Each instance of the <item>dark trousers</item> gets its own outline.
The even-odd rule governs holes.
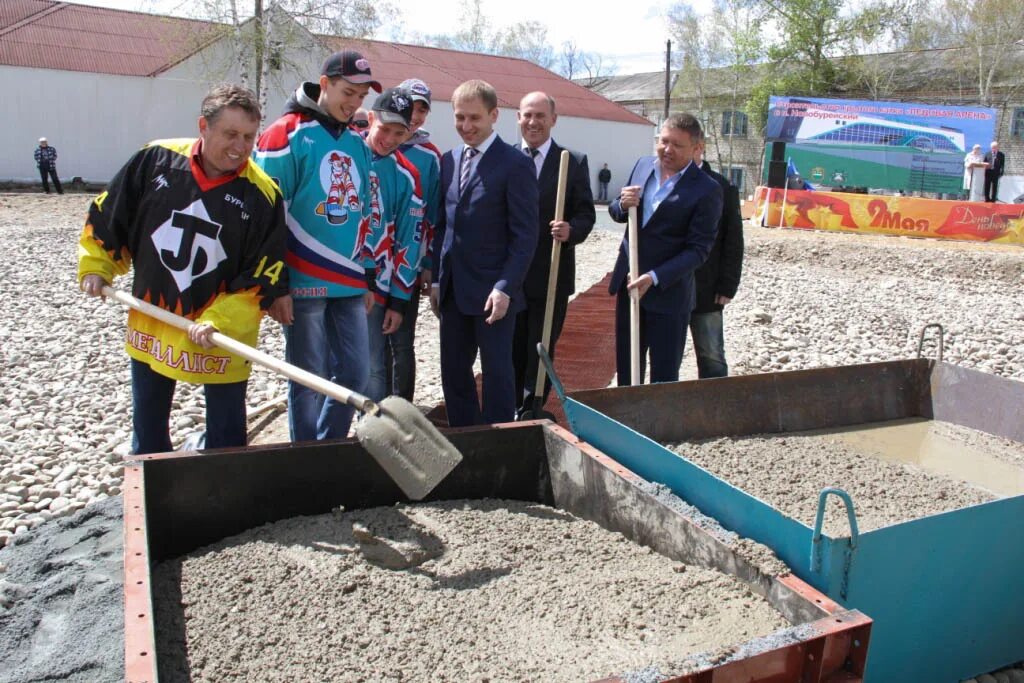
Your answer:
[[[515,395],[517,403],[523,410],[532,408],[536,386],[539,359],[536,349],[537,343],[541,342],[546,299],[527,298],[525,309],[516,316],[515,331],[513,341],[513,361],[515,372]],[[553,359],[557,342],[560,336],[567,311],[568,295],[555,297],[552,321],[551,337],[547,346],[548,355]],[[545,378],[544,392],[542,405],[546,402],[551,389],[549,379]]]
[[[63,194],[62,187],[54,167],[40,167],[39,170],[42,183],[45,193],[50,193],[48,178],[52,178],[56,190],[58,194]]]
[[[416,367],[414,342],[415,338],[415,330],[421,296],[418,287],[413,292],[400,327],[394,334],[385,336],[385,353],[386,381],[390,391],[410,402],[413,401],[415,387]]]
[[[723,311],[712,311],[705,313],[691,313],[689,324],[690,333],[695,353],[699,379],[724,377],[728,376],[728,367],[725,356],[724,344]]]
[[[986,172],[984,180],[984,194],[986,202],[995,202],[998,194],[998,187],[1000,176]]]
[[[449,425],[455,427],[513,421],[515,417],[515,387],[512,357],[512,341],[516,314],[509,314],[489,326],[484,315],[463,315],[458,308],[450,291],[441,304],[440,336],[442,385]],[[482,373],[482,407],[473,374],[473,366],[479,350]]]
[[[132,454],[159,453],[172,451],[168,424],[176,381],[154,371],[145,363],[131,358],[131,369],[133,404],[133,427]],[[247,381],[231,383],[203,385],[206,402],[206,448],[245,447],[247,440],[245,398]]]
[[[647,311],[641,306],[639,319],[640,363],[640,384],[645,376],[646,356],[650,352],[650,383],[678,381],[686,337],[689,313],[660,314]],[[616,367],[619,387],[631,385],[630,316],[630,300],[623,288],[617,296],[615,318],[616,340]]]

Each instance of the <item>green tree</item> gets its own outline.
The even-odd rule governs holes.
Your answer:
[[[825,95],[840,90],[853,80],[852,70],[858,61],[851,57],[866,45],[878,44],[905,22],[913,0],[876,0],[855,6],[845,0],[761,0],[765,13],[763,19],[774,28],[766,53],[771,66],[756,85],[746,107],[749,117],[762,133],[767,119],[769,95]]]
[[[218,63],[215,55],[205,64],[209,78],[221,78],[232,69],[236,70],[241,83],[256,93],[265,109],[268,87],[272,80],[280,80],[279,86],[290,87],[292,78],[285,82],[277,75],[303,69],[302,65],[289,64],[287,56],[290,51],[305,53],[319,48],[315,35],[325,35],[364,38],[371,36],[381,25],[385,14],[395,12],[394,5],[387,0],[280,0],[264,6],[264,0],[253,0],[252,4],[243,4],[238,0],[199,0],[191,5],[191,16],[219,25],[214,38],[226,41],[229,63]],[[197,48],[210,44],[210,37],[203,34]]]
[[[970,83],[980,103],[987,106],[1003,106],[1020,89],[1024,38],[1024,4],[1017,0],[943,0],[942,12],[949,24],[948,31],[952,42],[959,47],[957,63],[963,74],[966,82]]]

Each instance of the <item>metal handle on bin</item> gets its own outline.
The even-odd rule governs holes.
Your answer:
[[[851,534],[848,545],[850,551],[856,548],[859,537],[859,532],[856,520],[853,502],[848,493],[841,489],[834,487],[826,487],[820,491],[812,539],[811,571],[815,572],[821,570],[822,560],[822,527],[827,498],[829,494],[835,495],[841,499],[845,505]]]
[[[936,328],[938,332],[938,362],[942,362],[944,353],[944,330],[942,325],[938,323],[929,323],[922,327],[919,338],[917,353],[917,358],[921,358],[926,331],[930,328]]]

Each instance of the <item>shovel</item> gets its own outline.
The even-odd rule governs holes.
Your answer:
[[[560,259],[561,241],[552,238],[552,245],[545,311],[543,322],[541,343],[546,350],[549,346]],[[543,365],[538,361],[535,389],[531,408],[522,412],[520,420],[541,419],[555,420],[554,414],[543,410],[545,377]],[[563,150],[560,157],[554,221],[563,221],[569,159],[570,155],[568,150]]]
[[[462,458],[461,454],[425,417],[415,406],[396,396],[386,398],[379,403],[269,355],[219,332],[214,332],[210,339],[215,345],[254,363],[269,369],[311,389],[353,406],[365,414],[356,427],[356,435],[363,446],[410,499],[421,500],[456,467]],[[101,293],[129,307],[172,326],[187,331],[194,322],[134,297],[122,291],[104,285]]]
[[[639,331],[640,305],[640,297],[637,289],[629,290],[630,302],[630,319],[631,385],[635,386],[641,384]],[[630,280],[634,281],[639,277],[638,254],[638,219],[637,206],[628,208],[628,231]]]

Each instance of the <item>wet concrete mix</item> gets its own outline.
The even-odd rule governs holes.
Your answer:
[[[437,680],[490,680],[573,681],[597,679],[623,672],[651,672],[656,678],[708,660],[686,656],[710,650],[728,650],[745,641],[789,627],[783,617],[734,577],[674,561],[569,513],[541,505],[507,500],[477,500],[388,507],[295,518],[253,529],[155,568],[154,586],[162,681]]]

